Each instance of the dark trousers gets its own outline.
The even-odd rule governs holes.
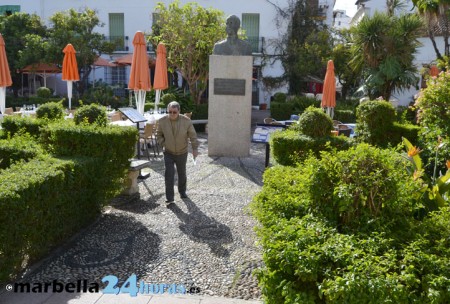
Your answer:
[[[179,155],[174,155],[164,151],[165,175],[165,185],[166,199],[170,201],[174,200],[174,187],[175,165],[177,170],[178,176],[178,193],[185,193],[186,191],[187,178],[186,173],[186,166],[188,153],[183,154]]]

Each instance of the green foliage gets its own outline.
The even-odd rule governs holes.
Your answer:
[[[329,136],[332,130],[334,129],[332,119],[319,108],[309,107],[305,111],[300,117],[298,127],[299,131],[305,135],[313,137],[318,137]]]
[[[415,179],[422,179],[424,187],[421,189],[421,193],[427,192],[429,200],[434,200],[439,207],[448,207],[450,202],[450,168],[448,168],[445,174],[438,176],[436,171],[437,167],[435,166],[435,170],[433,175],[431,178],[426,175],[422,164],[422,160],[419,155],[420,151],[417,147],[413,146],[409,140],[403,137],[403,141],[406,151],[406,157],[411,163],[412,167],[409,171]],[[442,143],[436,147],[435,160],[435,164],[438,162],[439,149],[445,147]]]
[[[27,65],[39,62],[42,62],[46,49],[46,43],[42,43],[34,45],[40,49],[34,48],[27,49],[26,45],[28,41],[28,37],[34,37],[34,35],[45,37],[48,32],[43,20],[36,14],[28,14],[19,12],[8,16],[0,16],[0,31],[2,34],[5,41],[6,49],[5,47],[12,80],[12,89],[16,92],[20,89],[22,83],[21,78],[22,74],[15,72],[18,70],[23,68]]]
[[[353,142],[350,138],[343,136],[338,136],[312,137],[300,134],[299,131],[293,127],[283,131],[272,133],[270,139],[271,153],[276,162],[279,164],[287,166],[292,166],[304,161],[310,154],[314,154],[317,158],[320,156],[321,151],[336,149],[337,150],[346,150],[351,146]]]
[[[267,303],[447,303],[450,296],[448,275],[450,258],[450,229],[448,223],[450,216],[450,208],[442,208],[437,212],[432,212],[419,221],[417,214],[423,207],[420,193],[421,183],[414,180],[407,171],[408,161],[395,151],[381,149],[362,144],[347,151],[321,153],[321,159],[310,157],[298,167],[273,167],[265,171],[263,189],[254,199],[251,205],[252,212],[261,224],[257,229],[263,249],[264,268],[256,272]]]
[[[10,167],[11,164],[22,160],[27,161],[34,158],[43,153],[42,149],[35,139],[28,134],[24,134],[26,135],[12,137],[12,138],[0,140],[0,169],[4,169]]]
[[[167,93],[163,95],[162,96],[160,100],[160,108],[166,108],[170,102],[174,101],[178,101],[176,95],[172,93]]]
[[[48,102],[38,107],[36,111],[36,117],[38,118],[52,120],[58,120],[63,119],[64,115],[64,108],[61,102]]]
[[[387,130],[386,136],[389,141],[390,146],[395,146],[401,143],[402,143],[402,137],[405,137],[410,139],[410,140],[413,144],[417,144],[420,142],[419,138],[419,134],[422,128],[416,125],[408,124],[402,124],[395,122],[394,122],[391,129]]]
[[[194,105],[192,111],[192,119],[208,119],[208,104],[202,104],[198,105]]]
[[[100,126],[106,126],[108,121],[105,108],[97,104],[91,104],[89,105],[85,105],[78,108],[74,115],[74,121],[76,125],[83,124],[96,124]]]
[[[356,115],[354,111],[350,110],[343,110],[335,109],[333,119],[336,120],[347,123],[352,123],[356,122]]]
[[[270,108],[270,116],[275,119],[278,120],[286,120],[290,118],[290,115],[296,113],[295,110],[295,104],[291,102],[280,103],[272,102],[271,101]]]
[[[373,99],[382,96],[388,101],[392,93],[396,90],[404,90],[417,85],[417,69],[414,63],[415,54],[417,49],[420,45],[418,39],[422,23],[419,17],[415,14],[405,14],[398,16],[390,16],[384,13],[376,13],[371,17],[365,17],[355,26],[351,28],[351,43],[352,47],[351,51],[353,59],[349,62],[353,69],[363,76],[364,80],[364,84],[368,89],[369,96]]]
[[[45,87],[39,87],[36,92],[38,97],[43,98],[50,98],[52,94],[50,89]]]
[[[365,102],[358,107],[356,112],[357,120],[357,132],[359,140],[365,142],[382,147],[386,147],[389,142],[388,133],[392,128],[395,118],[396,113],[394,107],[389,102],[377,100]]]
[[[46,255],[51,248],[60,244],[96,218],[99,214],[103,205],[122,190],[123,181],[129,165],[129,160],[134,154],[138,136],[136,128],[118,127],[103,127],[96,125],[76,125],[71,122],[62,120],[45,125],[41,130],[40,144],[46,149],[44,153],[35,140],[28,136],[15,136],[6,140],[0,140],[0,158],[7,161],[1,163],[0,186],[0,263],[0,281],[11,280],[23,268]],[[62,159],[57,159],[44,154],[48,152]],[[29,229],[32,224],[33,229]]]
[[[104,163],[98,159],[81,159],[63,160],[46,157],[39,157],[27,162],[17,163],[6,169],[2,170],[0,177],[0,236],[2,240],[0,244],[0,281],[6,281],[13,278],[15,274],[25,267],[46,255],[50,249],[66,240],[95,219],[100,213],[104,197],[104,191],[102,187],[109,187],[108,182],[110,178],[103,174],[109,172],[102,170]]]
[[[331,34],[322,23],[317,21],[317,7],[310,2],[306,1],[289,1],[286,7],[282,7],[279,11],[276,22],[280,24],[289,24],[287,33],[280,38],[276,43],[279,52],[284,54],[281,58],[281,60],[289,86],[290,94],[299,94],[306,91],[307,77],[314,76],[323,79],[327,62],[330,58],[333,43]]]
[[[96,11],[87,7],[78,11],[72,8],[66,11],[61,11],[57,12],[50,17],[50,22],[52,27],[48,34],[51,42],[47,55],[54,62],[62,62],[64,55],[62,51],[69,41],[75,47],[76,51],[77,62],[80,74],[80,81],[74,83],[74,89],[77,89],[80,95],[84,94],[84,85],[88,80],[92,70],[91,66],[97,58],[99,54],[111,54],[116,47],[116,41],[112,42],[107,41],[103,35],[93,30],[104,26],[104,23],[101,22]],[[81,68],[84,71],[81,73]]]
[[[273,102],[282,103],[286,102],[287,98],[287,97],[286,93],[278,92],[273,95]]]
[[[46,126],[42,131],[40,140],[46,150],[59,156],[87,156],[99,158],[103,157],[112,162],[116,161],[120,163],[133,157],[135,146],[138,136],[136,128],[130,127],[118,127],[114,126],[102,127],[95,124],[91,125],[82,124],[78,125],[73,125],[65,123],[55,123]]]
[[[450,77],[450,73],[441,73],[436,79],[430,79],[427,83],[427,88],[422,90],[421,94],[417,101],[417,105],[419,109],[419,125],[423,127],[420,134],[421,140],[420,144],[424,150],[423,157],[429,169],[426,169],[431,176],[433,168],[437,160],[437,170],[441,171],[445,170],[445,164],[446,160],[450,160],[450,110],[450,89],[449,85]],[[436,147],[438,142],[445,144],[446,148],[441,150],[436,160],[435,155]]]
[[[39,137],[40,135],[40,128],[47,124],[47,120],[35,119],[28,117],[23,117],[12,115],[14,116],[8,116],[3,119],[2,123],[2,127],[6,134],[12,137],[19,133],[23,134],[26,133],[32,135],[30,136]]]
[[[116,109],[128,106],[129,102],[128,96],[123,97],[117,96],[116,92],[117,90],[122,91],[124,90],[123,86],[117,85],[112,86],[105,83],[101,81],[96,81],[94,86],[87,89],[84,93],[81,98],[84,104],[90,104],[94,103],[99,104],[105,106],[111,106],[112,109]],[[77,104],[76,100],[72,105],[73,106]]]
[[[174,1],[167,5],[161,2],[157,3],[155,11],[158,11],[158,19],[152,30],[153,34],[152,41],[155,45],[161,41],[166,45],[167,53],[167,61],[169,70],[178,70],[186,81],[195,104],[200,104],[201,97],[206,88],[209,70],[209,57],[212,52],[215,43],[222,38],[226,37],[225,28],[225,22],[223,12],[212,8],[204,8],[193,2],[180,6],[180,1]]]
[[[294,105],[294,111],[295,113],[302,114],[307,108],[312,106],[318,108],[320,107],[321,101],[316,99],[317,98],[312,98],[304,96],[295,96],[288,102],[292,102]]]

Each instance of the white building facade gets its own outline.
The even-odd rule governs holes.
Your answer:
[[[154,11],[157,2],[163,2],[167,5],[174,1],[164,0],[145,1],[133,0],[34,0],[0,0],[0,13],[4,13],[8,9],[13,12],[18,11],[38,15],[48,26],[50,17],[57,12],[64,11],[72,8],[79,11],[89,8],[95,10],[100,20],[105,25],[94,30],[109,38],[120,37],[124,42],[111,56],[102,56],[109,61],[133,52],[132,40],[136,31],[141,31],[147,34],[151,34],[151,28],[154,18]],[[254,66],[253,97],[253,104],[268,103],[274,92],[270,92],[264,89],[261,78],[269,76],[276,77],[283,75],[284,71],[280,62],[276,61],[272,64],[262,66],[261,61],[263,50],[265,55],[276,57],[277,56],[266,41],[277,39],[281,33],[285,32],[286,28],[277,28],[275,20],[279,8],[286,8],[290,0],[249,0],[245,1],[239,0],[195,0],[198,5],[206,8],[210,7],[223,11],[226,16],[233,14],[238,16],[241,20],[241,27],[245,30],[249,41],[253,47]],[[315,3],[318,7],[323,22],[332,27],[335,0],[307,0]],[[113,82],[121,82],[128,83],[129,67],[123,68],[113,72]],[[105,68],[95,69],[95,77],[102,78]],[[65,90],[65,83],[56,89],[60,92]],[[180,6],[193,1],[185,0],[180,0]],[[155,53],[149,45],[149,54],[154,57]],[[48,87],[53,87],[52,78]]]

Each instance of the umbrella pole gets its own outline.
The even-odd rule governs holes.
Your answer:
[[[0,110],[1,114],[4,114],[5,108],[6,91],[6,87],[0,87]]]
[[[155,111],[159,110],[158,109],[158,105],[160,100],[161,94],[161,90],[157,89],[159,90],[156,90],[155,95],[156,93],[155,98]]]
[[[72,81],[67,81],[67,87],[68,93],[67,91],[68,97],[68,106],[69,110],[71,110],[71,106],[72,90]]]

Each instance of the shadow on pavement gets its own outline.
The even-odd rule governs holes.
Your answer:
[[[233,237],[229,227],[208,216],[201,211],[191,199],[187,198],[183,199],[183,201],[187,206],[188,212],[185,212],[175,204],[171,204],[167,207],[182,221],[179,225],[180,230],[188,236],[192,240],[196,242],[201,242],[207,244],[210,248],[212,253],[220,257],[228,257],[231,253],[222,245],[228,244],[233,242]]]
[[[28,282],[42,282],[56,280],[63,282],[75,282],[79,280],[87,280],[91,282],[97,282],[103,285],[100,280],[107,275],[116,275],[120,282],[127,279],[129,275],[134,273],[139,277],[144,277],[144,270],[149,268],[147,266],[159,258],[161,238],[137,221],[130,217],[107,214],[89,228],[83,231],[66,245],[60,248],[45,260],[21,281]]]

